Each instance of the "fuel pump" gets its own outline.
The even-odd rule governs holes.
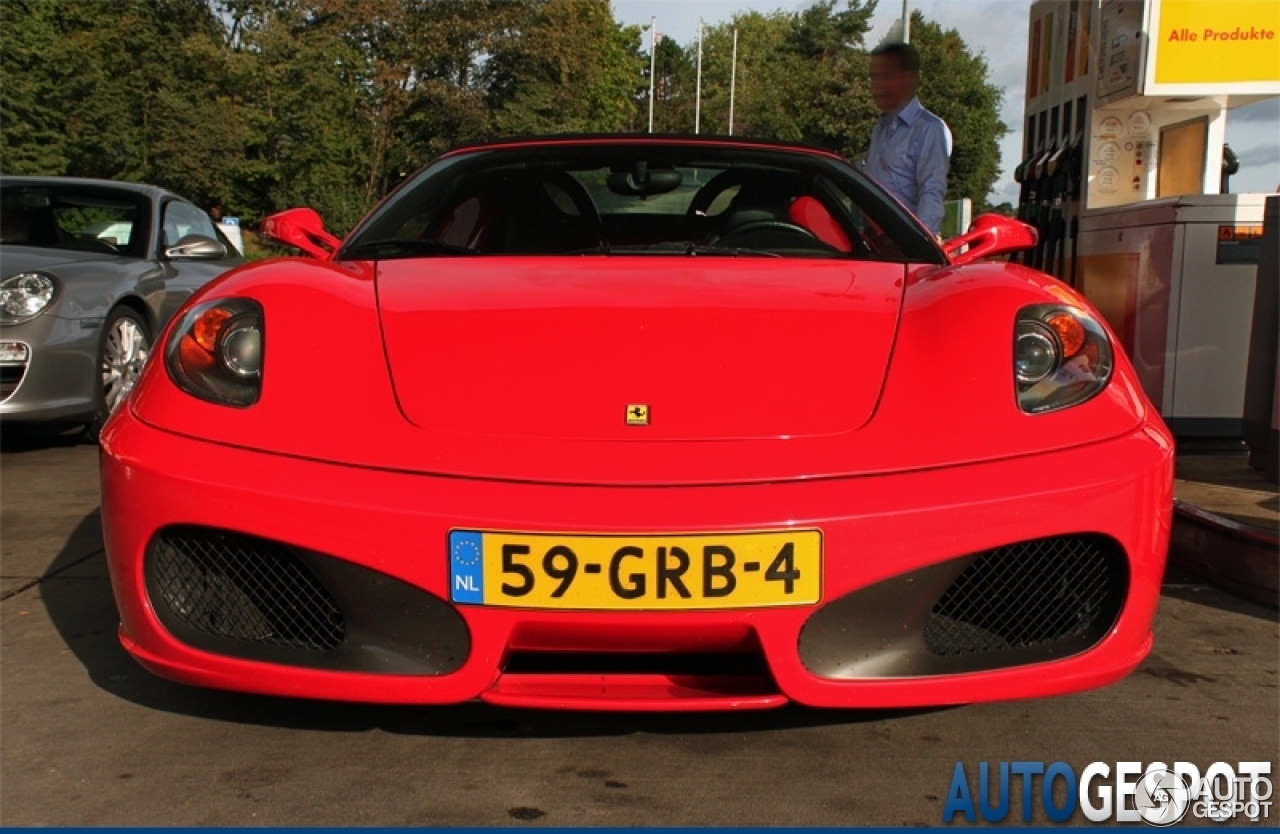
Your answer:
[[[1027,173],[1030,156],[1020,161],[1016,167],[1013,175],[1014,181],[1019,185],[1019,196],[1015,211],[1015,218],[1025,222],[1029,188],[1029,180]]]
[[[1228,144],[1224,144],[1223,149],[1222,172],[1220,188],[1221,193],[1230,193],[1230,177],[1238,172],[1240,166],[1238,157]]]
[[[1058,275],[1084,294],[1107,320],[1135,368],[1146,393],[1178,436],[1240,437],[1265,195],[1227,193],[1240,161],[1225,142],[1227,113],[1233,108],[1280,96],[1280,65],[1275,56],[1280,37],[1280,2],[1255,0],[1034,0],[1031,7],[1025,123],[1036,131],[1035,149],[1021,167],[1019,216],[1039,229],[1041,241],[1025,261]]]
[[[1034,164],[1040,151],[1034,151],[1018,165],[1015,171],[1015,181],[1020,185],[1019,199],[1016,211],[1016,219],[1033,225],[1035,193]]]
[[[1070,142],[1065,142],[1051,155],[1046,165],[1048,181],[1047,191],[1048,201],[1048,215],[1045,222],[1042,243],[1044,255],[1040,268],[1045,271],[1060,274],[1060,257],[1062,244],[1065,233],[1065,202],[1068,190],[1067,177]]]
[[[1068,196],[1071,208],[1068,229],[1071,250],[1070,261],[1071,265],[1069,274],[1060,266],[1059,276],[1073,287],[1077,286],[1077,273],[1079,229],[1083,177],[1084,141],[1083,133],[1078,133],[1073,141],[1071,154],[1068,164]]]
[[[1049,151],[1045,149],[1038,149],[1023,163],[1023,177],[1017,218],[1039,230],[1040,216],[1040,205],[1041,169],[1043,160],[1047,158]],[[1036,262],[1035,248],[1022,252],[1019,257],[1022,263],[1033,266]]]
[[[1052,221],[1051,212],[1053,197],[1052,191],[1054,163],[1061,151],[1056,138],[1039,157],[1036,167],[1036,186],[1037,204],[1035,224],[1038,234],[1037,244],[1032,251],[1031,266],[1044,270],[1046,266],[1048,239]]]
[[[1038,269],[1041,260],[1041,251],[1044,229],[1045,214],[1043,210],[1045,203],[1045,188],[1046,184],[1045,165],[1052,152],[1050,148],[1044,148],[1037,155],[1031,167],[1031,174],[1033,181],[1031,197],[1032,201],[1030,217],[1028,222],[1037,229],[1037,245],[1027,252],[1026,264]]]

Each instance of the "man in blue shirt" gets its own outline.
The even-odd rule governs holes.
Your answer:
[[[919,83],[920,60],[918,51],[908,43],[883,44],[872,51],[870,61],[870,87],[875,104],[882,114],[873,130],[864,170],[912,211],[935,235],[939,233],[944,214],[943,207],[952,142],[950,131],[940,118],[923,107],[916,96]]]

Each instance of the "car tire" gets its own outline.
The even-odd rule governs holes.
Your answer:
[[[117,306],[107,317],[104,324],[98,353],[94,417],[85,429],[86,440],[96,442],[102,428],[115,409],[119,407],[135,383],[151,350],[150,332],[145,317],[127,306]]]

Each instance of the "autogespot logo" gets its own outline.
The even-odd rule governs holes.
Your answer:
[[[1001,822],[1009,816],[1012,796],[1020,796],[1022,821],[1031,823],[1037,800],[1050,822],[1068,823],[1078,810],[1091,822],[1144,822],[1157,827],[1173,825],[1190,815],[1196,819],[1224,822],[1242,815],[1255,822],[1270,818],[1272,784],[1269,778],[1271,762],[1253,762],[1214,763],[1202,773],[1193,763],[1175,762],[1171,767],[1160,761],[1144,766],[1140,762],[1091,763],[1078,775],[1068,763],[1018,762],[978,763],[976,785],[972,782],[963,762],[956,763],[942,816],[943,823],[951,823],[958,813],[974,823],[980,815],[985,822]]]
[[[1185,779],[1177,772],[1154,766],[1147,769],[1139,781],[1134,794],[1135,807],[1140,818],[1153,826],[1162,827],[1179,822],[1184,818],[1191,803],[1191,790]]]

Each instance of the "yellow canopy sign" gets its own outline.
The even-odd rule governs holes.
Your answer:
[[[1250,84],[1280,82],[1280,3],[1276,0],[1161,0],[1154,9],[1153,30],[1154,81],[1156,85],[1203,84]]]

